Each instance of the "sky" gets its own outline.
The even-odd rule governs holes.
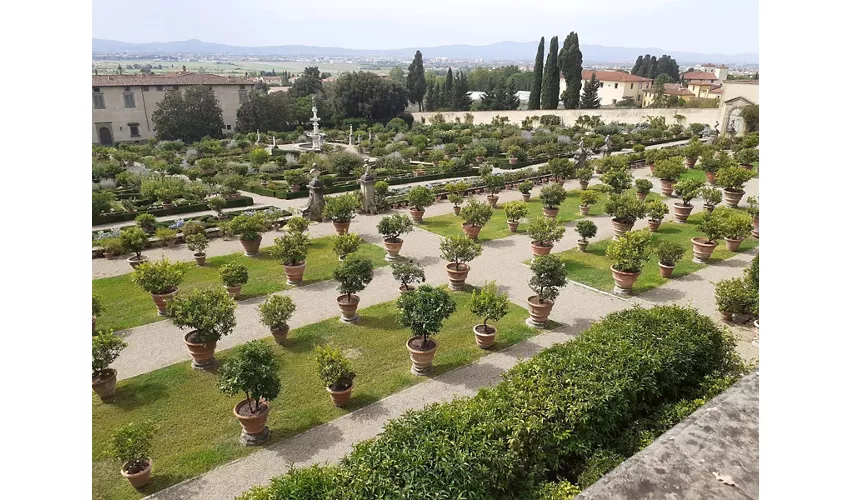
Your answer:
[[[459,44],[483,45],[503,41],[534,41],[557,34],[561,38],[571,31],[577,31],[581,43],[616,47],[651,47],[674,51],[731,54],[758,51],[758,0],[750,0],[536,0],[429,0],[425,2],[408,2],[396,0],[323,0],[319,2],[283,0],[147,0],[139,4],[122,0],[93,0],[93,37],[128,42],[165,42],[192,39],[238,46],[305,45],[359,49],[390,49]]]

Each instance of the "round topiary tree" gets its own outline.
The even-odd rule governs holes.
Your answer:
[[[432,363],[437,346],[436,341],[432,338],[442,327],[443,321],[456,311],[456,304],[445,290],[427,285],[421,285],[416,290],[403,294],[395,303],[399,311],[398,320],[402,325],[411,329],[413,336],[407,342],[407,346],[413,365],[410,371],[417,375],[424,375],[432,371]]]
[[[356,312],[360,299],[356,294],[364,289],[373,278],[373,266],[370,260],[360,257],[351,257],[344,260],[333,272],[333,279],[339,283],[338,290],[342,295],[337,297],[337,302],[342,312],[341,320],[345,322],[356,322],[359,318]]]
[[[555,300],[559,294],[561,288],[567,284],[567,274],[563,262],[557,257],[550,255],[543,255],[534,259],[531,264],[532,277],[528,285],[536,294],[527,299],[531,317],[528,322],[536,328],[542,328],[546,326]]]
[[[487,321],[497,321],[506,315],[508,311],[508,298],[506,294],[499,292],[494,281],[489,281],[479,290],[473,291],[470,303],[470,311],[482,320],[482,324],[476,324],[473,329],[475,336],[476,342],[479,348],[486,349],[492,346],[494,342],[497,329],[491,325],[487,325]]]
[[[241,440],[245,444],[258,444],[267,440],[269,436],[269,431],[266,425],[270,408],[269,402],[277,398],[281,390],[281,382],[279,374],[279,363],[268,344],[261,340],[254,340],[235,348],[233,353],[221,367],[218,374],[220,390],[228,395],[245,394],[245,398],[236,404],[233,411],[243,428]]]
[[[191,329],[183,338],[193,359],[192,367],[198,369],[204,369],[211,368],[215,362],[215,350],[217,341],[232,332],[236,324],[235,315],[235,303],[226,290],[219,288],[204,288],[193,290],[176,298],[168,304],[168,313],[173,323],[181,329]]]

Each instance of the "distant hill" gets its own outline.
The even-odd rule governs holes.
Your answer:
[[[92,53],[114,52],[219,54],[224,55],[315,56],[360,57],[368,56],[411,57],[418,48],[369,50],[295,45],[244,47],[204,42],[196,39],[182,41],[164,42],[132,43],[92,38]],[[676,59],[680,65],[697,63],[758,64],[758,53],[722,54],[707,54],[691,52],[671,51],[658,48],[640,48],[610,47],[583,44],[581,48],[584,62],[632,63],[638,55],[649,54],[659,56],[665,53]],[[452,59],[470,59],[532,61],[536,53],[538,42],[513,42],[505,41],[482,46],[464,45],[450,45],[419,48],[426,59],[441,57]]]

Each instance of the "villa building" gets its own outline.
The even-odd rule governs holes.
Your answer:
[[[620,101],[628,97],[632,98],[636,104],[643,106],[644,90],[652,87],[652,79],[629,74],[624,72],[600,70],[582,70],[582,90],[586,81],[590,80],[594,72],[601,85],[598,90],[601,107],[614,106]],[[562,73],[560,83],[560,92],[566,91],[566,83]]]

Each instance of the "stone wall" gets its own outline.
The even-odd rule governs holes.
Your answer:
[[[462,122],[466,113],[472,114],[474,118],[473,124],[489,124],[496,115],[509,118],[510,123],[519,124],[527,117],[549,114],[560,116],[564,125],[573,125],[578,117],[582,115],[598,115],[606,123],[615,121],[623,123],[638,123],[646,121],[646,116],[664,116],[668,125],[676,123],[674,116],[678,114],[686,117],[682,124],[686,126],[691,123],[706,123],[713,127],[716,121],[720,121],[718,108],[614,108],[604,108],[591,110],[585,109],[568,110],[560,109],[556,110],[490,111],[460,112],[441,112],[447,122],[453,122],[457,116]],[[419,122],[424,117],[426,123],[430,123],[429,118],[438,113],[432,112],[414,112],[414,119]]]

